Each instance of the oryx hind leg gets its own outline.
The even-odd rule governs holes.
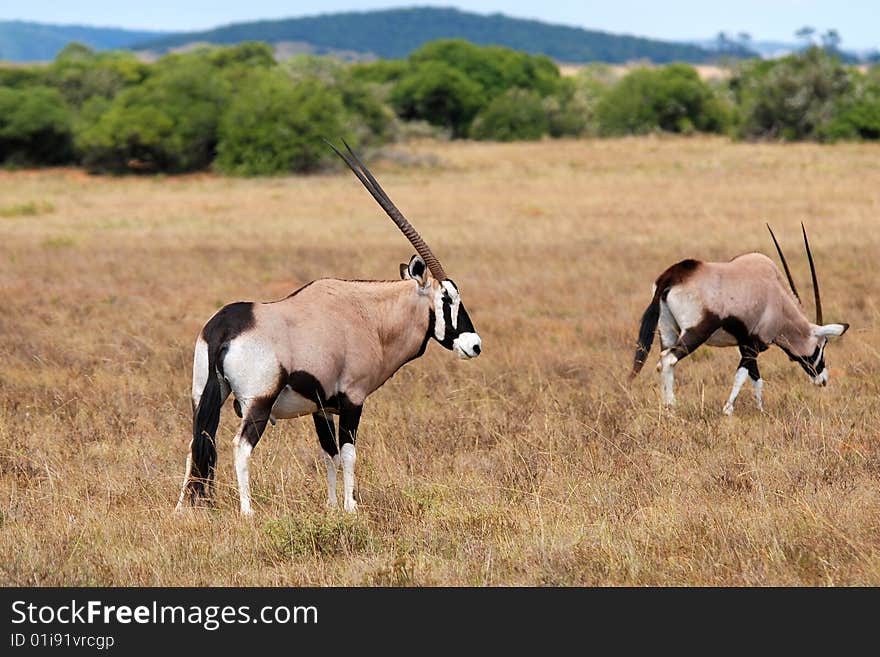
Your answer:
[[[250,491],[249,478],[249,462],[253,450],[266,428],[275,398],[271,397],[253,399],[242,406],[243,417],[239,430],[233,440],[233,453],[240,498],[240,510],[242,515],[249,516],[253,514]]]
[[[660,340],[661,350],[667,349],[673,346],[679,338],[680,332],[679,328],[668,306],[665,302],[661,301],[660,306],[660,314],[658,326]]]
[[[675,401],[674,390],[674,366],[680,361],[692,353],[709,339],[714,332],[721,326],[720,320],[713,315],[707,313],[698,324],[683,331],[672,346],[662,350],[658,368],[661,373],[661,386],[664,404],[668,406],[674,405]]]
[[[312,415],[320,445],[324,454],[326,468],[327,490],[327,507],[337,509],[337,473],[340,463],[340,457],[336,439],[336,431],[334,421],[329,413],[317,412]]]

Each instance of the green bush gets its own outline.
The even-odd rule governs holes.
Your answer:
[[[475,118],[471,127],[470,134],[474,139],[499,141],[532,140],[539,139],[548,132],[548,119],[541,97],[533,91],[521,89],[512,89],[497,97]]]
[[[357,63],[350,65],[349,70],[350,79],[358,81],[382,84],[398,81],[409,69],[411,65],[405,60],[394,59],[392,60],[384,60],[380,59],[372,62]]]
[[[739,107],[740,121],[738,132],[740,136],[749,139],[780,139],[791,140],[820,139],[837,115],[846,96],[852,92],[852,82],[849,71],[842,63],[818,47],[774,61],[748,62],[730,82]]]
[[[45,66],[33,66],[5,65],[0,62],[0,87],[17,88],[24,88],[36,86],[46,86]]]
[[[205,54],[208,60],[214,66],[219,68],[242,67],[247,69],[258,68],[273,68],[276,64],[273,48],[267,42],[244,42],[231,46],[210,48]]]
[[[540,97],[549,97],[559,92],[564,86],[558,68],[548,57],[530,55],[504,47],[474,45],[463,40],[449,39],[427,43],[410,55],[410,67],[397,75],[397,81],[389,97],[398,115],[405,120],[425,120],[432,124],[449,129],[454,137],[463,137],[471,132],[471,121],[495,99],[516,88],[528,90]],[[482,135],[483,127],[476,131]],[[401,71],[398,64],[395,73]]]
[[[32,87],[24,89],[0,88],[0,162],[6,165],[19,166],[50,165],[66,163],[72,160],[72,115],[58,90],[43,87]]]
[[[430,62],[442,62],[463,73],[482,87],[487,102],[513,88],[529,89],[542,96],[548,96],[558,91],[561,79],[559,69],[548,57],[530,54],[499,46],[479,46],[460,39],[448,39],[429,42],[411,54],[410,61],[417,65]]]
[[[317,82],[326,87],[331,87],[340,93],[347,115],[350,133],[356,136],[356,140],[362,144],[375,144],[387,141],[390,137],[395,117],[385,99],[386,94],[381,85],[356,78],[352,78],[348,67],[336,59],[311,55],[299,55],[289,59],[283,63],[282,68],[294,83],[310,80]]]
[[[604,94],[608,91],[609,85],[594,74],[593,68],[586,68],[573,77],[563,79],[559,90],[551,96],[544,98],[543,103],[547,117],[549,134],[553,137],[593,135],[598,134],[597,106]]]
[[[438,135],[503,141],[567,136],[641,134],[654,131],[689,132],[731,132],[747,139],[880,140],[880,65],[861,73],[818,47],[778,60],[742,62],[728,83],[706,84],[692,67],[680,64],[633,71],[619,79],[614,69],[604,65],[587,65],[575,76],[564,78],[549,58],[449,39],[425,44],[407,59],[345,64],[331,58],[302,55],[277,64],[270,45],[248,42],[229,47],[205,46],[184,54],[171,54],[150,65],[124,52],[97,52],[81,44],[70,44],[48,65],[0,68],[0,162],[8,166],[47,165],[76,161],[97,172],[175,173],[210,168],[234,174],[251,175],[314,170],[331,156],[321,138],[344,137],[363,147],[405,135]]]
[[[67,46],[59,53],[54,62],[47,67],[45,74],[46,84],[58,89],[71,106],[78,108],[88,100],[97,96],[112,98],[123,89],[140,84],[146,79],[149,70],[147,65],[139,60],[130,52],[107,52],[97,53],[83,44],[73,43]]]
[[[405,120],[420,119],[435,125],[447,128],[457,137],[465,136],[469,130],[470,122],[485,104],[485,99],[481,85],[462,72],[443,62],[429,61],[413,67],[411,71],[402,77],[390,94],[390,100],[398,115]]]
[[[313,79],[304,79],[294,84],[283,71],[256,71],[244,86],[238,89],[220,124],[220,136],[214,168],[220,172],[238,175],[263,175],[314,170],[332,155],[322,138],[352,137],[347,131],[346,111],[341,93],[332,86]]]
[[[600,133],[606,135],[643,134],[658,130],[679,133],[702,132],[723,132],[729,123],[729,116],[722,102],[708,85],[701,80],[693,67],[683,64],[673,64],[661,68],[653,69],[637,69],[627,74],[603,96],[597,108]]]
[[[83,110],[92,120],[79,122],[76,137],[76,146],[86,167],[97,172],[162,172],[177,173],[207,168],[213,160],[217,141],[218,120],[229,93],[227,81],[207,62],[199,58],[189,58],[175,66],[165,66],[142,84],[123,91],[107,104],[93,103]]]
[[[854,89],[839,101],[833,118],[826,124],[820,127],[817,132],[819,138],[826,141],[847,140],[880,140],[880,81],[876,81],[870,77],[854,75]]]

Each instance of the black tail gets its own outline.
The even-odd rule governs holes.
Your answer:
[[[657,325],[659,320],[661,291],[659,286],[650,304],[645,310],[642,318],[637,347],[634,357],[633,368],[629,378],[634,378],[640,371],[647,357],[652,345]]]
[[[194,411],[193,424],[191,490],[195,498],[210,497],[217,455],[215,441],[216,433],[219,425],[221,406],[221,388],[216,369],[216,356],[209,351],[208,374],[207,380],[198,405]]]

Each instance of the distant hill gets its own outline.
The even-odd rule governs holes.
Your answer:
[[[63,47],[73,41],[81,42],[97,50],[127,48],[135,43],[168,35],[168,32],[137,31],[114,28],[105,28],[82,26],[66,26],[17,21],[0,21],[0,60],[18,62],[51,61]]]
[[[594,61],[618,63],[644,59],[659,63],[678,61],[701,63],[716,59],[719,53],[696,45],[655,40],[508,17],[502,14],[482,15],[452,9],[424,7],[329,14],[298,18],[233,24],[202,32],[179,33],[138,43],[135,48],[160,52],[198,42],[233,44],[245,41],[264,41],[273,44],[308,44],[313,52],[321,53],[345,51],[372,55],[383,58],[403,58],[426,42],[442,38],[462,38],[480,45],[499,45],[536,54],[545,54],[559,61],[576,63]],[[746,50],[738,54],[752,55]]]

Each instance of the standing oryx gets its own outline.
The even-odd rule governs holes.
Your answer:
[[[367,168],[346,144],[350,157],[333,147],[417,250],[408,265],[400,264],[400,281],[358,281],[322,279],[309,283],[282,300],[268,303],[240,302],[224,306],[204,325],[195,347],[192,390],[193,438],[178,506],[211,496],[216,455],[215,438],[222,405],[231,392],[242,423],[232,443],[242,514],[251,515],[248,461],[268,422],[311,414],[326,461],[329,506],[336,507],[336,473],[342,457],[345,511],[355,512],[355,441],[364,400],[406,363],[422,355],[431,336],[464,359],[479,356],[482,345],[454,284],[423,240],[394,205]],[[338,448],[332,413],[339,416]]]
[[[741,356],[732,391],[723,409],[725,414],[732,414],[735,400],[747,377],[751,378],[759,409],[762,408],[762,382],[756,362],[757,355],[774,343],[801,365],[816,385],[827,385],[828,374],[825,364],[825,348],[829,337],[843,335],[849,324],[823,324],[818,282],[805,228],[801,225],[812,277],[816,309],[816,324],[811,323],[806,317],[781,248],[768,225],[788,279],[790,291],[775,264],[762,253],[748,253],[723,263],[684,260],[668,268],[656,279],[652,302],[644,312],[631,377],[639,372],[647,357],[659,321],[662,352],[657,368],[662,374],[661,386],[664,404],[674,405],[674,365],[704,343],[720,347],[738,346]]]

